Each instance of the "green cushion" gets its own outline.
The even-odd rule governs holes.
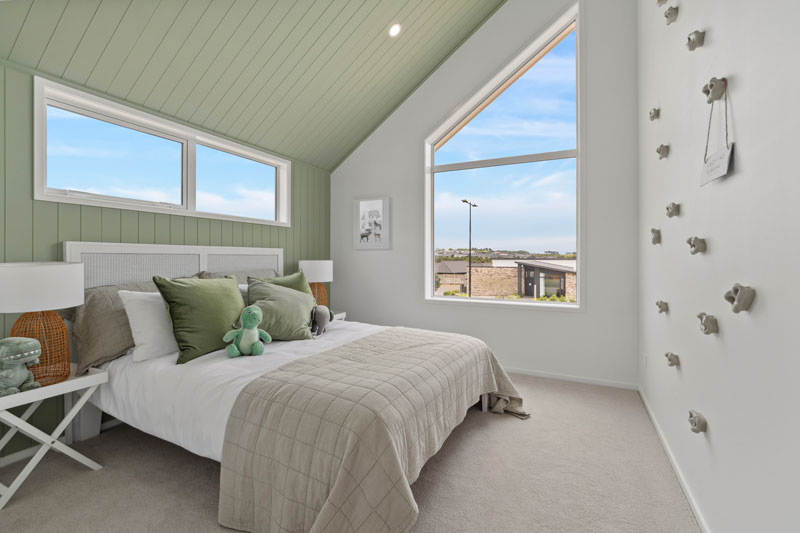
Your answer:
[[[315,299],[310,295],[306,293],[262,280],[250,278],[248,286],[248,298],[250,305],[256,305],[262,310],[263,318],[259,327],[269,333],[274,340],[298,340],[313,338],[310,330],[311,322],[311,314],[316,304]]]
[[[295,273],[281,277],[271,278],[254,278],[248,277],[248,283],[253,279],[296,290],[314,296],[304,274],[301,270]]]
[[[153,280],[168,306],[175,336],[180,352],[177,363],[182,364],[213,351],[224,348],[227,344],[222,338],[238,319],[244,307],[244,302],[235,278],[211,279],[170,279],[154,276]]]

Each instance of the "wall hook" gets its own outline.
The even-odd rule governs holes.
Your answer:
[[[707,422],[704,416],[700,413],[694,410],[689,410],[689,415],[688,419],[690,424],[691,431],[695,433],[707,432]]]
[[[653,121],[660,118],[660,108],[652,108],[649,112],[649,117],[650,121]]]
[[[732,309],[734,313],[738,313],[742,311],[748,311],[756,294],[755,290],[748,286],[744,286],[738,283],[735,283],[732,288],[725,293],[724,298],[727,301],[732,305]]]
[[[666,20],[666,24],[669,25],[677,20],[679,10],[677,6],[672,6],[665,11],[664,16]]]
[[[659,155],[659,159],[663,159],[668,157],[670,149],[670,145],[661,144],[656,150],[657,154]]]
[[[661,7],[662,6],[666,4],[668,0],[656,0],[657,6]]]
[[[719,78],[712,77],[707,84],[704,85],[702,89],[703,94],[707,96],[707,103],[710,104],[722,98],[726,92],[727,88],[727,77]]]
[[[651,242],[654,246],[661,243],[661,233],[659,229],[651,228]]]
[[[672,202],[666,206],[666,215],[670,218],[675,217],[680,215],[680,204]]]
[[[697,315],[697,317],[700,321],[700,328],[703,333],[707,335],[714,333],[718,333],[719,329],[717,319],[713,315],[709,315],[704,312],[702,312]]]
[[[688,35],[687,41],[686,45],[689,51],[693,51],[697,48],[702,47],[704,44],[705,31],[696,30]]]
[[[669,307],[667,302],[660,300],[659,299],[656,303],[657,308],[659,313],[666,313],[669,311]]]
[[[668,352],[664,354],[667,361],[668,366],[672,367],[679,366],[680,366],[680,360],[678,355],[671,352]]]
[[[691,237],[685,241],[689,244],[690,248],[690,253],[693,255],[706,252],[707,248],[707,244],[705,239],[697,237]]]

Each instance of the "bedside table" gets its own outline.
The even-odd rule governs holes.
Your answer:
[[[42,444],[39,449],[9,486],[0,483],[0,510],[4,507],[32,471],[51,448],[60,452],[94,470],[102,468],[99,464],[72,449],[58,439],[87,402],[93,392],[102,384],[108,382],[108,374],[106,370],[92,369],[85,375],[75,377],[76,365],[71,364],[71,375],[66,381],[40,388],[0,397],[0,422],[9,426],[9,430],[0,441],[1,451],[18,431]],[[26,421],[45,399],[74,393],[83,390],[79,399],[75,402],[55,429],[48,435]],[[25,404],[30,404],[21,417],[17,417],[8,410]],[[68,400],[64,405],[69,405]]]
[[[346,312],[341,312],[339,313],[335,313],[334,316],[334,320],[346,320],[347,315]]]

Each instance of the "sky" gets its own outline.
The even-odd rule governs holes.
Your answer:
[[[576,251],[576,164],[574,159],[558,160],[437,173],[434,180],[434,244],[436,248],[466,248],[468,244],[469,207],[460,201],[465,198],[478,205],[472,212],[472,247],[540,252],[551,249],[564,253]],[[560,43],[435,153],[435,165],[576,148],[576,82],[575,37],[574,31]]]
[[[48,187],[181,205],[181,143],[123,127],[54,107],[47,106],[47,175]],[[197,144],[196,155],[197,210],[271,220],[275,219],[275,168],[267,165]]]

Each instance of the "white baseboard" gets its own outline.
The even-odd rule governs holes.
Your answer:
[[[692,511],[699,526],[704,533],[710,533],[711,531],[701,511],[677,461],[671,450],[659,425],[648,403],[645,395],[641,388],[637,388],[647,413],[653,425],[666,454]]]
[[[530,376],[547,378],[568,381],[619,388],[631,390],[638,390],[637,384],[592,378],[553,373],[534,371],[510,367],[504,365],[504,369],[508,372],[521,374]]]

